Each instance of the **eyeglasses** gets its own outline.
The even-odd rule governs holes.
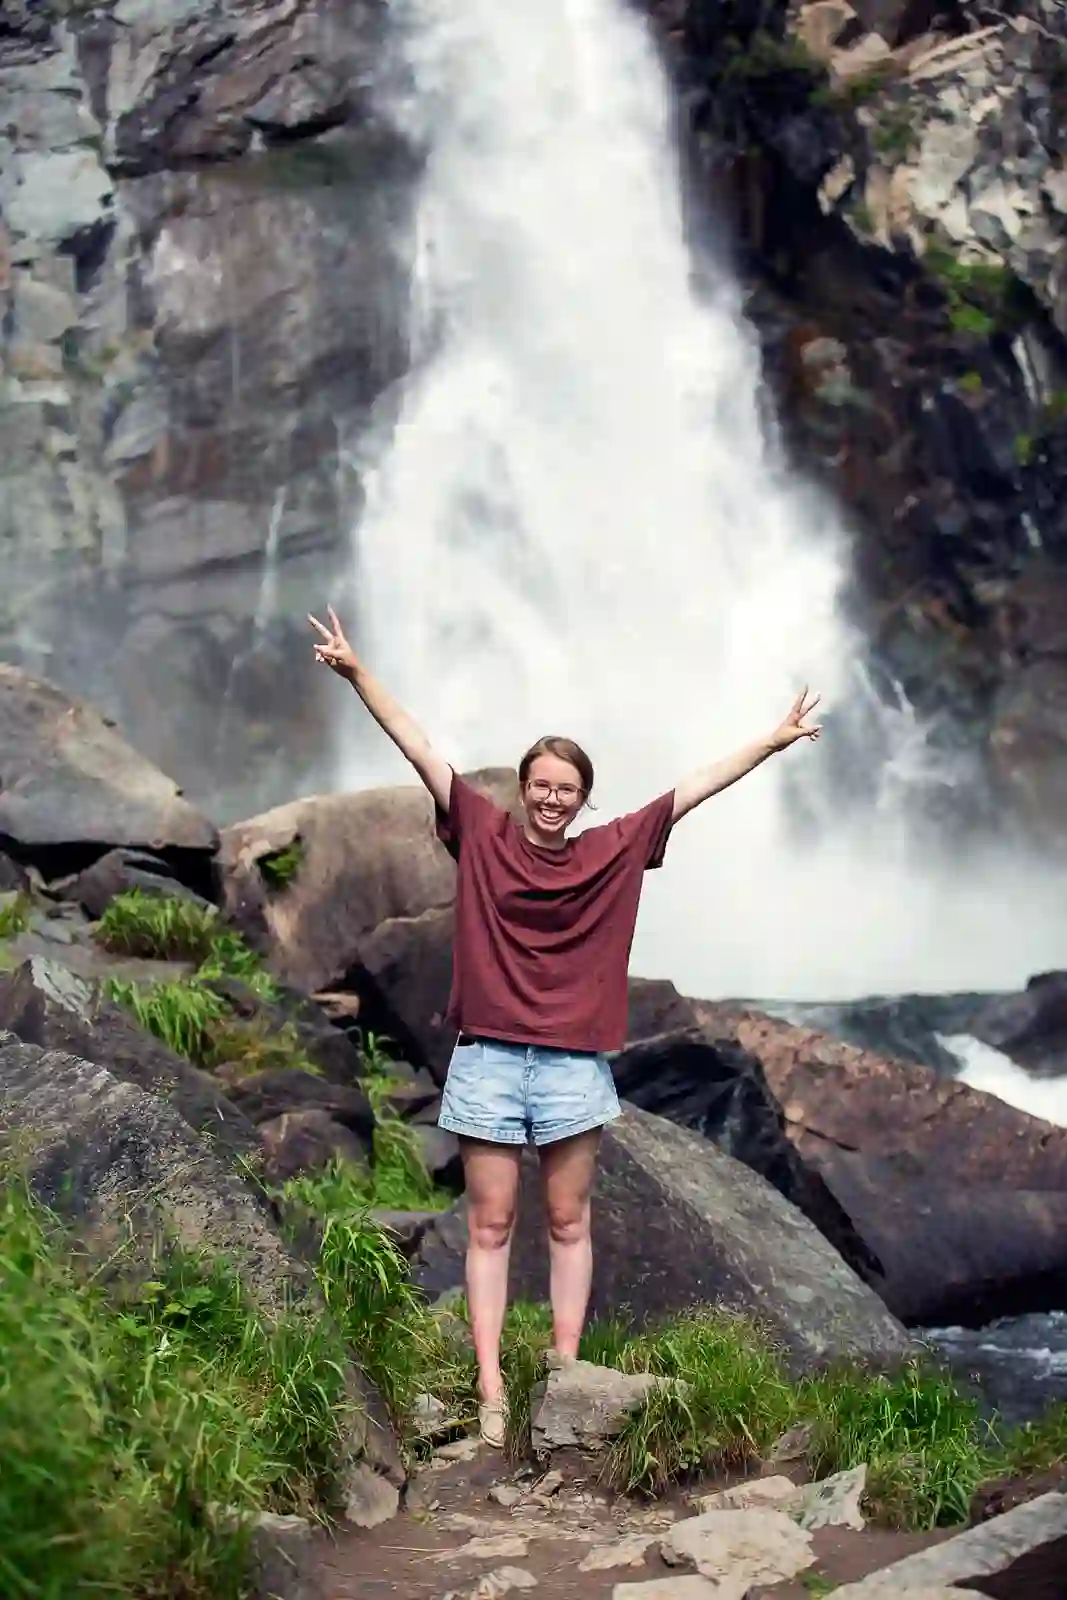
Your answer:
[[[535,779],[529,781],[527,788],[529,795],[537,801],[544,801],[554,794],[562,805],[573,805],[585,792],[573,783],[551,784],[544,780]]]

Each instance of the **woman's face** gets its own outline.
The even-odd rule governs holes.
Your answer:
[[[568,826],[581,810],[586,798],[580,773],[571,763],[547,753],[536,757],[531,765],[522,793],[522,802],[526,814],[529,832],[546,843],[559,842]]]

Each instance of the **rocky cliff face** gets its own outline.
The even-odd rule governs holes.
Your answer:
[[[1054,0],[853,0],[692,0],[687,6],[659,7],[680,77],[698,184],[731,210],[742,242],[742,266],[791,439],[801,461],[829,481],[853,514],[857,528],[855,604],[872,644],[876,672],[893,677],[932,725],[943,750],[964,757],[974,820],[1002,822],[1009,809],[1042,838],[1063,837],[1067,797],[1067,524],[1061,488],[1067,464],[1067,190],[1063,130],[1067,93],[1067,11]]]
[[[4,442],[0,482],[0,654],[101,698],[155,757],[199,793],[245,798],[261,784],[285,794],[328,753],[329,739],[307,680],[287,670],[294,626],[346,562],[346,538],[360,488],[350,455],[371,406],[403,368],[403,270],[392,254],[406,186],[395,169],[396,149],[377,126],[367,85],[381,68],[383,5],[376,0],[119,0],[112,6],[63,1],[6,8],[0,26],[0,427]]]
[[[404,226],[414,161],[381,119],[376,89],[389,71],[385,0],[18,0],[0,18],[0,427],[2,438],[0,653],[103,701],[144,749],[223,815],[286,797],[321,780],[330,738],[312,675],[289,670],[304,609],[341,587],[360,490],[356,441],[404,367]],[[1067,812],[1067,520],[1059,491],[1067,466],[1067,193],[1062,126],[1067,92],[1067,15],[1055,0],[649,0],[678,83],[698,227],[710,202],[730,215],[770,376],[798,459],[833,485],[857,524],[854,606],[871,640],[875,671],[897,682],[967,769],[970,812],[983,822],[1011,808],[1045,838],[1062,833]]]

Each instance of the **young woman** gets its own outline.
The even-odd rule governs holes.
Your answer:
[[[822,731],[805,721],[819,701],[803,690],[778,728],[728,757],[701,769],[641,810],[570,838],[567,830],[590,800],[594,775],[589,756],[569,738],[540,738],[518,763],[522,823],[466,783],[430,745],[424,733],[357,659],[332,608],[328,628],[312,616],[316,658],[351,683],[367,709],[416,770],[435,802],[438,835],[458,863],[452,990],[447,1017],[459,1032],[443,1095],[440,1123],[460,1138],[468,1207],[467,1290],[480,1379],[480,1425],[484,1441],[499,1448],[504,1440],[503,1386],[498,1354],[506,1306],[509,1250],[517,1202],[522,1147],[531,1139],[538,1150],[548,1216],[551,1300],[556,1351],[562,1359],[576,1358],[591,1286],[590,1200],[601,1128],[621,1113],[605,1053],[623,1047],[627,1023],[627,968],[644,872],[660,866],[673,823],[773,755]]]

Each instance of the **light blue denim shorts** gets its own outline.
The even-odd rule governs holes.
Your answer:
[[[443,1093],[438,1125],[457,1134],[494,1143],[523,1145],[530,1141],[539,1146],[574,1136],[610,1122],[622,1114],[610,1068],[603,1055],[492,1040],[463,1038],[454,1048]]]

